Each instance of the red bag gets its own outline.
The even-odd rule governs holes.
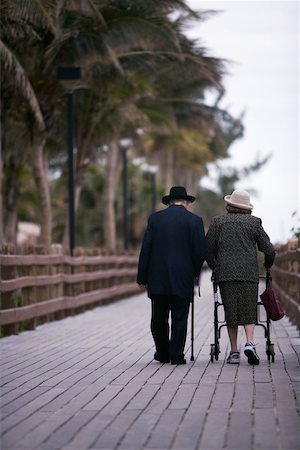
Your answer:
[[[272,286],[272,278],[268,270],[267,273],[266,283],[266,287],[265,291],[260,295],[260,297],[264,306],[269,317],[272,321],[276,321],[279,320],[284,317],[285,314],[283,310],[281,305],[278,300],[275,292]]]

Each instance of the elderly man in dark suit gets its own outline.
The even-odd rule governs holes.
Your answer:
[[[154,359],[162,363],[185,364],[184,349],[186,338],[189,307],[193,295],[194,283],[194,278],[198,276],[205,258],[205,236],[202,218],[188,211],[189,204],[195,201],[195,197],[188,195],[185,188],[181,186],[175,186],[170,189],[169,195],[163,197],[162,202],[169,208],[153,213],[148,220],[148,225],[144,237],[140,254],[137,281],[142,289],[148,289],[148,296],[151,300],[152,306],[151,329],[156,349]],[[171,311],[171,335],[169,338],[169,315]]]

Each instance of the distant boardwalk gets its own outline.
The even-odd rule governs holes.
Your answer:
[[[213,301],[209,273],[203,273],[201,298],[195,297],[195,362],[189,362],[190,337],[188,335],[186,353],[188,361],[186,366],[161,365],[153,360],[154,347],[149,328],[150,303],[144,294],[92,310],[81,315],[38,327],[36,330],[1,339],[2,449],[8,450],[29,449],[71,449],[75,450],[96,449],[254,449],[300,449],[300,376],[299,365],[300,345],[299,334],[286,318],[272,325],[271,337],[275,345],[275,363],[268,363],[265,351],[265,341],[262,328],[257,329],[255,342],[261,359],[260,366],[250,367],[244,355],[240,366],[226,365],[228,342],[226,331],[222,329],[220,361],[210,363],[210,345],[213,341]],[[239,339],[244,344],[244,336]]]

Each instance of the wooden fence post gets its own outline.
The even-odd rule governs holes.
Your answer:
[[[40,303],[49,299],[49,286],[40,286],[38,287],[37,288],[37,294],[35,300]],[[40,265],[36,265],[35,272],[36,275],[39,276],[46,275],[44,276],[50,275],[50,265],[48,264],[44,264]],[[43,245],[39,245],[34,248],[36,256],[37,255],[49,255],[50,253],[50,249]],[[48,316],[43,316],[38,318],[35,323],[34,326],[38,324],[42,324],[47,322],[51,320],[51,315],[46,315]]]
[[[26,287],[22,288],[21,297],[20,301],[19,306],[25,306],[30,305],[34,298],[35,294],[35,287]],[[34,269],[32,265],[25,265],[21,267],[21,272],[23,277],[30,276],[34,276]],[[25,244],[21,246],[21,254],[25,256],[34,254],[34,248],[32,244],[28,245]],[[27,323],[22,322],[20,325],[21,329],[25,330],[29,330],[34,328],[33,324]]]
[[[39,301],[38,298],[38,287],[34,286],[22,289],[22,305],[25,306],[34,304]],[[24,275],[29,276],[34,276],[37,274],[35,265],[34,264],[30,266],[24,266],[23,269]],[[36,326],[36,318],[24,321],[23,326],[22,324],[24,330],[34,330]],[[34,255],[36,250],[34,245],[29,245],[24,247],[24,251],[26,255]]]
[[[1,309],[16,308],[17,304],[17,296],[16,292],[2,292],[1,295]],[[3,266],[1,269],[1,276],[2,280],[7,280],[16,278],[16,268],[13,266]],[[7,336],[13,334],[18,334],[18,323],[3,325],[2,330],[2,335]],[[3,244],[1,253],[5,255],[14,255],[16,251],[14,244]]]
[[[49,298],[62,298],[64,295],[64,283],[62,280],[62,282],[55,285],[50,288],[52,288],[51,297]],[[64,273],[64,265],[63,261],[59,264],[52,265],[51,269],[51,273],[55,275],[57,274]],[[51,247],[50,252],[51,254],[60,255],[63,259],[63,248],[61,245],[57,244],[53,244]],[[62,309],[54,313],[54,320],[60,320],[64,318],[65,316],[65,310]]]
[[[72,283],[72,295],[75,296],[84,293],[84,282],[83,281],[76,283]],[[82,258],[84,255],[84,249],[80,247],[76,247],[74,250],[74,258]],[[73,272],[75,274],[80,274],[85,272],[85,266],[83,265],[77,265],[77,263],[74,267]],[[85,311],[87,306],[83,305],[85,306],[80,306],[76,308],[76,313],[81,313]]]
[[[73,296],[73,287],[72,283],[68,283],[64,282],[64,296],[71,297]],[[74,268],[72,264],[68,262],[64,264],[64,273],[67,275],[72,275],[74,272]],[[65,316],[72,316],[76,313],[75,312],[74,308],[69,308],[65,310]],[[65,255],[72,259],[69,249],[65,248],[64,251]]]

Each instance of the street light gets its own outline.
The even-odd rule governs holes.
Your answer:
[[[75,246],[75,197],[74,193],[75,189],[75,175],[74,152],[74,132],[73,109],[73,89],[69,87],[66,94],[67,98],[67,133],[68,155],[68,190],[69,218],[69,247],[71,256],[73,256],[73,250]],[[57,79],[63,81],[73,81],[81,79],[81,72],[79,67],[59,67],[57,70]]]
[[[123,139],[119,141],[121,146],[123,150],[122,156],[123,154],[123,213],[124,235],[124,249],[128,251],[129,243],[129,228],[128,205],[128,160],[127,155],[128,149],[132,144],[132,139]]]
[[[150,177],[151,187],[151,194],[152,192],[151,199],[151,211],[152,213],[156,211],[156,205],[157,201],[156,192],[156,174],[158,170],[158,166],[156,165],[152,165],[145,162],[143,162],[140,166],[142,171],[145,172],[149,173]]]
[[[156,174],[158,170],[158,167],[156,166],[151,166],[151,170],[149,170],[151,179],[152,198],[152,213],[156,211],[157,198],[156,193]]]

